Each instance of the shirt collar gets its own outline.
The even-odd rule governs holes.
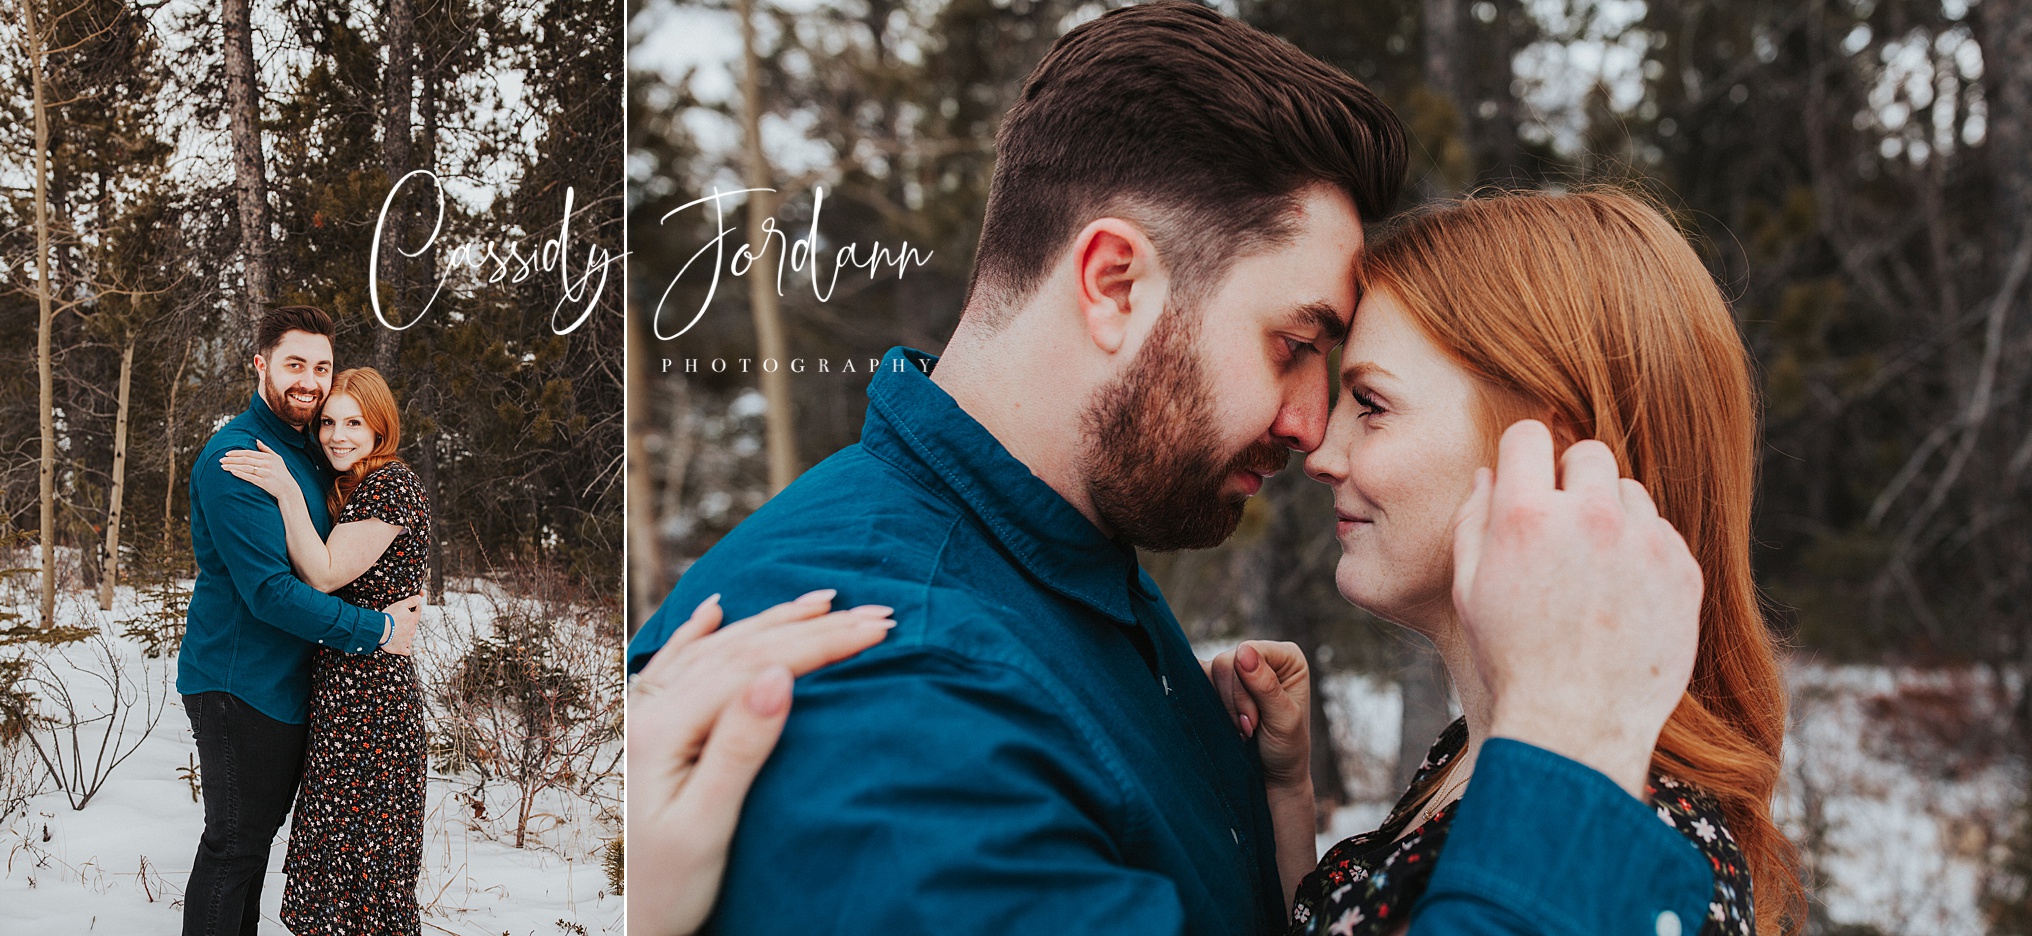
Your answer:
[[[271,409],[257,387],[253,394],[252,402],[248,410],[261,425],[282,441],[298,449],[306,449],[308,445],[308,438],[306,430],[291,426],[282,420]]]
[[[997,541],[1045,586],[1124,624],[1135,624],[1129,584],[1139,578],[1133,549],[1113,542],[1056,491],[1038,477],[928,376],[937,357],[899,346],[886,354],[869,387],[870,406],[861,441],[871,453],[907,471],[932,488],[947,490],[974,513]]]

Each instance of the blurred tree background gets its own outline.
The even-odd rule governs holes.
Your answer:
[[[1285,38],[1364,81],[1400,112],[1416,139],[1407,203],[1492,185],[1547,188],[1607,180],[1644,187],[1672,208],[1733,304],[1761,380],[1765,417],[1755,559],[1774,628],[1803,661],[1976,669],[2004,690],[2008,760],[2022,801],[2032,714],[2032,410],[2032,10],[2027,0],[1681,0],[1221,0],[1211,5]],[[752,11],[760,131],[781,228],[802,238],[822,185],[821,255],[849,241],[931,249],[929,267],[875,277],[850,269],[829,302],[817,302],[800,274],[786,276],[781,312],[791,357],[868,360],[899,343],[937,352],[956,322],[991,168],[996,120],[1056,36],[1116,4],[1059,0],[771,0]],[[750,147],[743,125],[741,12],[733,0],[633,0],[630,95],[631,377],[631,627],[652,611],[686,566],[769,495],[763,424],[772,416],[791,418],[803,467],[858,438],[867,372],[796,375],[787,408],[758,391],[748,280],[721,272],[707,304],[716,216],[693,200],[741,188]],[[1288,470],[1253,501],[1240,533],[1218,550],[1145,557],[1196,642],[1265,635],[1300,642],[1321,671],[1362,673],[1402,687],[1401,778],[1446,720],[1446,690],[1427,649],[1349,607],[1333,590],[1329,491]],[[2026,932],[2032,908],[2020,877],[1995,887],[1984,917],[1997,932]],[[2032,868],[2030,826],[1982,860]],[[1322,798],[1347,788],[1338,759],[1314,745]],[[726,199],[727,256],[745,238],[741,198]]]
[[[0,17],[0,126],[0,474],[0,540],[38,530],[39,416],[52,420],[54,542],[79,558],[53,578],[88,588],[116,573],[139,582],[190,576],[186,486],[192,460],[214,429],[246,407],[252,390],[251,323],[265,304],[315,304],[339,321],[338,366],[376,365],[389,377],[404,411],[402,453],[429,485],[436,520],[433,582],[544,562],[569,568],[590,600],[617,593],[622,542],[622,301],[618,265],[582,326],[560,337],[592,300],[538,257],[570,211],[566,264],[576,280],[591,246],[619,255],[623,238],[619,5],[523,0],[488,5],[464,0],[239,0],[198,6],[117,0],[21,0]],[[381,327],[368,302],[368,263],[377,221],[394,182],[415,169],[435,170],[446,190],[442,227],[429,251],[403,258],[430,235],[439,208],[428,183],[413,180],[391,207],[380,267],[382,305],[395,324],[409,324],[441,285],[428,314],[404,331]],[[36,166],[46,164],[48,276],[37,273]],[[534,269],[459,261],[458,249],[477,242],[531,259]],[[39,305],[49,295],[50,400],[37,389]],[[38,148],[31,84],[40,72],[48,143]],[[236,62],[233,43],[244,38],[252,55]]]

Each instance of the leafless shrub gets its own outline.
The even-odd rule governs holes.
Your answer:
[[[441,714],[434,723],[433,762],[439,769],[477,772],[480,786],[500,780],[514,787],[513,843],[524,848],[542,795],[555,789],[582,798],[599,798],[603,781],[618,775],[621,697],[617,608],[576,592],[558,570],[528,567],[487,589],[485,619],[446,619],[448,643],[458,648],[458,659],[446,665],[431,692]]]
[[[26,723],[25,736],[35,755],[75,810],[82,810],[100,790],[117,767],[139,749],[158,724],[166,708],[168,685],[167,674],[142,657],[138,670],[105,635],[94,632],[79,643],[90,649],[80,655],[75,644],[52,647],[27,657],[28,669],[19,682],[36,700],[15,711]],[[105,691],[86,693],[82,688],[95,685]]]

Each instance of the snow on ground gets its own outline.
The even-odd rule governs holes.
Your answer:
[[[1926,933],[1941,936],[1980,936],[1985,930],[1978,906],[1989,852],[2008,825],[2019,782],[2009,758],[1946,761],[1926,756],[1926,748],[1886,743],[1892,713],[1915,713],[1935,699],[1958,698],[1975,707],[1974,718],[1997,724],[2005,715],[1983,707],[1998,704],[1970,688],[1989,685],[1968,672],[1798,663],[1787,669],[1793,703],[1784,774],[1773,813],[1794,843],[1806,843],[1818,831],[1817,863],[1823,883],[1812,894],[1833,923],[1869,925],[1885,933]],[[1335,672],[1325,679],[1326,702],[1352,799],[1335,813],[1317,842],[1320,853],[1347,837],[1379,827],[1401,791],[1390,786],[1403,704],[1394,683],[1366,675]],[[1208,642],[1194,649],[1205,660],[1233,644]]]
[[[202,809],[183,775],[197,759],[187,717],[173,688],[174,659],[145,660],[137,643],[116,635],[142,607],[132,590],[122,587],[112,612],[100,612],[84,594],[59,595],[59,618],[65,626],[97,627],[113,637],[100,644],[141,687],[125,738],[133,746],[146,724],[139,707],[152,697],[161,719],[81,811],[73,810],[64,793],[49,787],[0,822],[0,899],[8,932],[170,934],[180,931],[182,893],[202,827]],[[523,936],[622,932],[622,899],[610,892],[598,851],[619,831],[618,778],[599,785],[591,798],[551,793],[537,799],[527,848],[513,848],[514,789],[498,779],[480,790],[477,774],[442,775],[433,768],[427,790],[423,879],[418,887],[426,933]],[[433,673],[457,659],[462,636],[484,628],[495,597],[482,590],[451,593],[445,606],[426,608],[418,658],[428,688]],[[112,693],[89,674],[106,671],[90,640],[43,652],[58,680],[78,697],[80,712],[103,711]],[[263,892],[263,932],[285,933],[279,921],[287,825],[275,844]],[[102,722],[81,732],[87,774],[102,733]],[[33,597],[16,592],[0,602],[33,620]],[[6,647],[0,658],[20,653],[21,647]]]

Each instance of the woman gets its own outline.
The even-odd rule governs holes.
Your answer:
[[[1527,417],[1547,423],[1562,448],[1584,438],[1607,443],[1625,476],[1642,483],[1697,557],[1705,578],[1698,656],[1687,694],[1662,731],[1652,763],[1651,798],[1661,819],[1683,832],[1717,870],[1705,934],[1739,936],[1797,929],[1803,901],[1792,848],[1772,823],[1769,806],[1779,775],[1786,702],[1771,640],[1757,602],[1748,553],[1757,420],[1745,349],[1721,295],[1688,243],[1655,208],[1623,192],[1590,190],[1569,194],[1510,194],[1441,203],[1400,222],[1364,257],[1362,300],[1342,352],[1341,388],[1324,443],[1306,458],[1307,473],[1335,490],[1339,591],[1355,605],[1431,639],[1444,661],[1466,715],[1445,730],[1383,827],[1335,845],[1298,887],[1292,918],[1301,932],[1349,935],[1400,932],[1428,879],[1487,731],[1488,698],[1454,614],[1452,524],[1505,426]],[[1305,682],[1293,649],[1254,645],[1216,659],[1212,670],[1245,733],[1258,733],[1271,783],[1298,783],[1308,761],[1302,719],[1275,721],[1234,671],[1240,661],[1255,672],[1266,654],[1286,685]],[[1310,828],[1279,826],[1279,842],[1310,837]]]
[[[314,660],[304,779],[294,805],[281,918],[295,934],[420,933],[416,887],[420,871],[425,778],[424,702],[410,657],[381,652],[354,655],[320,647]],[[362,607],[380,608],[396,598],[421,593],[428,552],[429,507],[418,477],[396,454],[400,437],[399,414],[389,386],[374,368],[341,371],[311,421],[325,456],[338,475],[327,498],[334,520],[329,540],[319,537],[299,489],[275,453],[236,451],[222,458],[223,468],[275,495],[285,522],[290,560],[304,582]]]

